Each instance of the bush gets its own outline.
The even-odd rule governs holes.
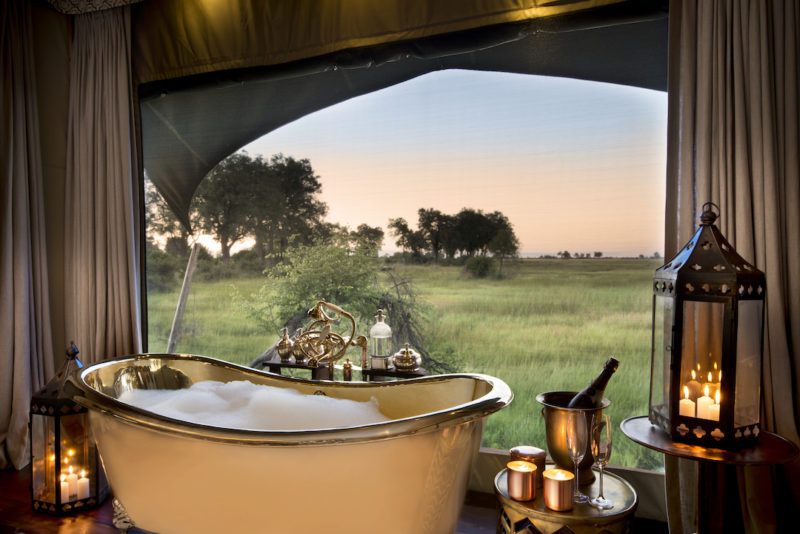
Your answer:
[[[468,259],[465,264],[465,269],[467,273],[476,278],[484,278],[497,273],[498,269],[497,262],[492,258],[485,256],[475,256]]]
[[[182,258],[168,254],[161,250],[154,244],[148,243],[146,247],[146,274],[148,291],[158,292],[165,292],[173,290],[179,286],[185,262]]]

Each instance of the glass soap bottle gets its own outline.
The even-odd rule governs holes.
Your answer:
[[[392,330],[386,322],[384,313],[382,309],[378,309],[376,317],[376,322],[370,329],[369,337],[370,365],[372,369],[388,369],[390,360],[392,344]]]

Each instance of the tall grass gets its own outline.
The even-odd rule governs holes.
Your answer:
[[[504,279],[475,279],[467,276],[459,266],[395,266],[395,273],[412,279],[427,308],[424,319],[427,348],[436,359],[452,362],[459,371],[487,373],[507,382],[516,396],[512,405],[488,418],[483,445],[503,449],[526,443],[545,448],[545,428],[536,396],[541,392],[581,389],[598,374],[607,358],[613,354],[622,363],[605,392],[612,405],[608,409],[616,428],[627,417],[646,414],[649,382],[651,315],[650,285],[658,260],[577,259],[567,260],[534,260],[507,262]],[[264,282],[261,277],[197,283],[192,287],[177,351],[208,355],[243,364],[249,363],[277,339],[278,332],[265,332],[234,303],[233,289],[243,295],[253,295]],[[150,350],[156,352],[165,348],[178,296],[176,292],[148,295]],[[650,469],[661,469],[661,456],[633,443],[617,430],[611,464]]]

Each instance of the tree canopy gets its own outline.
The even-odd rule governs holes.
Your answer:
[[[508,218],[499,211],[488,213],[470,208],[464,208],[455,215],[449,215],[432,208],[420,208],[418,212],[417,230],[412,229],[406,220],[402,218],[389,219],[389,230],[396,239],[396,245],[411,253],[412,257],[422,258],[427,252],[437,263],[442,256],[453,258],[458,255],[470,257],[477,255],[483,256],[490,254],[501,259],[518,254],[519,241]]]

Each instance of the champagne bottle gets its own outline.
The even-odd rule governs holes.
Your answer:
[[[585,388],[573,397],[567,406],[568,408],[583,409],[592,409],[601,407],[604,391],[611,376],[615,372],[620,362],[612,356],[607,361],[601,373]]]

